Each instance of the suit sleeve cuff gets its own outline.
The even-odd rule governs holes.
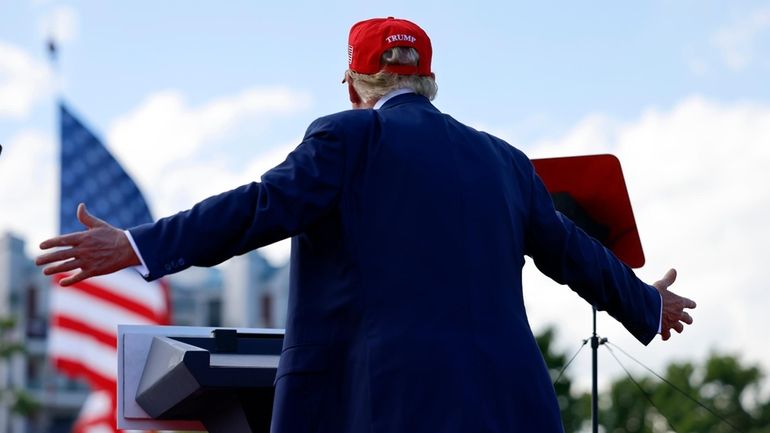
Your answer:
[[[142,265],[138,265],[131,267],[136,271],[144,278],[148,278],[150,273],[140,252],[136,245],[136,244],[129,230],[124,230],[124,232],[129,241],[132,248],[134,252],[139,259]]]

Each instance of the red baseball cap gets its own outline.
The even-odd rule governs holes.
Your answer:
[[[417,25],[407,20],[389,17],[387,18],[375,18],[356,23],[350,30],[348,52],[349,69],[355,72],[365,74],[374,74],[382,70],[401,75],[409,75],[432,76],[431,65],[432,49],[430,40],[426,33]],[[420,58],[417,66],[407,65],[381,65],[381,56],[384,52],[393,47],[412,47],[419,53]]]

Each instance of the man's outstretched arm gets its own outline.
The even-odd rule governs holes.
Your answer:
[[[87,227],[86,231],[56,237],[42,243],[40,248],[66,247],[61,250],[42,255],[35,261],[39,265],[50,265],[43,270],[46,275],[76,270],[80,271],[62,281],[66,286],[91,277],[107,274],[131,266],[145,264],[148,271],[144,278],[151,280],[194,266],[213,266],[232,257],[297,234],[327,215],[338,203],[341,192],[347,153],[344,148],[346,142],[340,135],[344,128],[338,120],[327,117],[316,120],[309,126],[302,143],[287,156],[286,160],[263,175],[260,182],[253,182],[203,200],[190,209],[156,221],[131,228],[130,233],[137,248],[135,253],[130,240],[124,232],[89,214],[82,204],[78,209],[78,219]]]
[[[559,283],[566,284],[599,310],[606,311],[620,322],[643,344],[648,344],[659,331],[664,341],[671,337],[671,329],[682,332],[685,324],[692,324],[692,317],[683,309],[696,307],[693,301],[670,292],[668,288],[676,279],[676,272],[672,270],[652,286],[643,282],[607,248],[580,229],[570,220],[555,210],[549,193],[531,166],[526,166],[531,184],[528,227],[526,233],[526,250],[541,271]]]
[[[36,260],[37,266],[48,265],[42,270],[46,276],[80,269],[78,272],[65,278],[60,281],[60,285],[67,286],[92,277],[112,273],[125,268],[141,264],[124,232],[110,225],[104,221],[88,213],[85,205],[81,203],[77,210],[77,218],[86,227],[85,231],[58,236],[47,240],[40,244],[40,248],[44,250],[59,247],[65,248],[41,255]]]

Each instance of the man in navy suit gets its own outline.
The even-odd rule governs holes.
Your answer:
[[[38,258],[46,274],[77,270],[63,285],[137,264],[146,278],[153,279],[194,266],[209,266],[284,238],[292,237],[290,297],[284,347],[277,373],[273,422],[273,432],[429,432],[562,432],[559,410],[549,375],[529,327],[522,296],[521,269],[528,254],[543,273],[570,287],[591,304],[617,318],[641,343],[648,344],[659,331],[664,339],[693,321],[685,310],[696,304],[666,290],[676,277],[673,270],[652,286],[643,283],[608,250],[558,213],[526,155],[499,139],[468,127],[440,112],[429,102],[436,94],[430,39],[420,27],[406,20],[388,18],[363,21],[353,26],[349,39],[349,68],[345,76],[354,109],[320,118],[310,125],[301,144],[284,161],[255,182],[204,200],[189,210],[124,232],[90,215],[81,204],[77,214],[88,230],[47,240],[40,247],[69,246]]]

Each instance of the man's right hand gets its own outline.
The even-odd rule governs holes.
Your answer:
[[[661,334],[663,341],[668,340],[671,336],[671,328],[680,333],[684,330],[684,323],[689,325],[693,323],[693,319],[684,309],[686,308],[691,309],[696,308],[696,303],[690,299],[677,295],[667,289],[676,281],[677,274],[675,269],[670,269],[662,279],[653,284],[660,294],[663,302],[661,324]]]
[[[141,264],[124,232],[114,227],[89,213],[82,202],[77,208],[77,218],[88,230],[54,237],[41,243],[40,248],[44,250],[56,247],[68,247],[39,256],[36,260],[36,265],[51,265],[44,268],[42,273],[49,275],[71,271],[79,269],[80,271],[61,280],[60,284],[65,287],[91,277],[112,273],[125,268]]]

